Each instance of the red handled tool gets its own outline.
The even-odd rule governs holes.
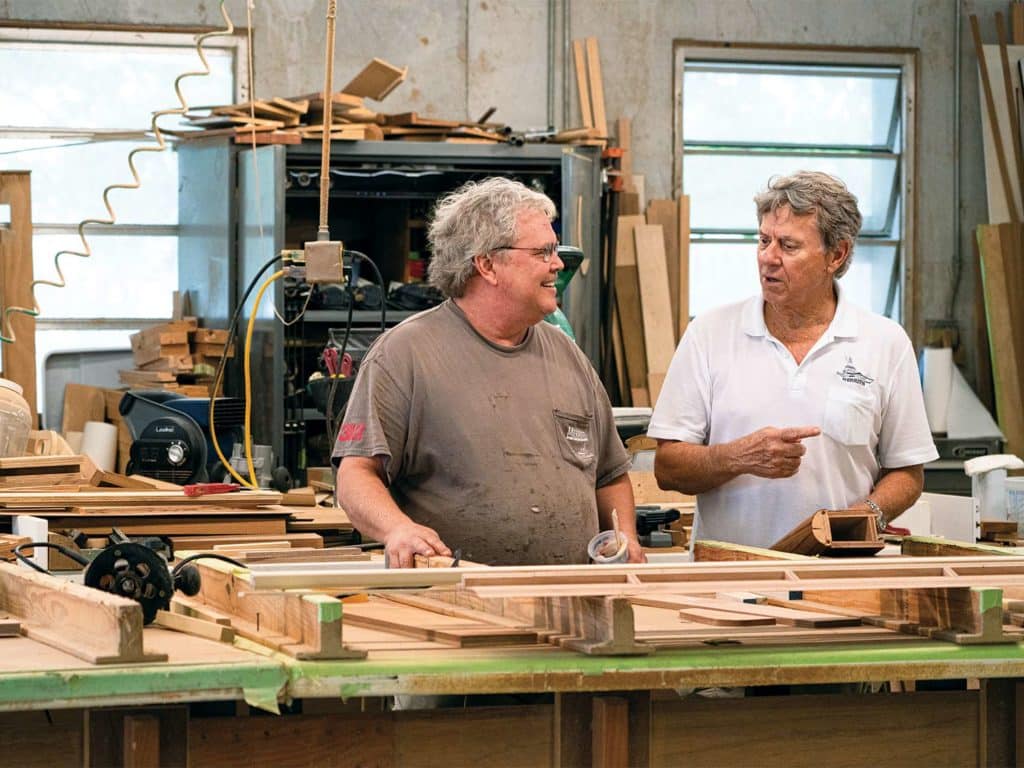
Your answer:
[[[183,488],[185,496],[193,497],[234,492],[240,490],[241,486],[235,483],[226,483],[208,482],[185,485]]]

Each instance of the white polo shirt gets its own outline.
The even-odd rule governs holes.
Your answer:
[[[798,472],[790,478],[768,479],[745,474],[698,497],[698,516],[693,537],[768,547],[817,509],[843,509],[861,502],[871,492],[880,469],[922,464],[938,458],[926,417],[916,359],[909,339],[899,324],[851,304],[837,287],[838,305],[832,323],[798,367],[790,351],[765,328],[762,296],[709,311],[691,322],[674,356],[647,432],[650,437],[707,445],[729,442],[765,427],[820,427],[822,435],[802,441],[807,450]]]

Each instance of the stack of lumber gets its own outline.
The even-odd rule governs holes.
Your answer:
[[[504,124],[480,121],[446,120],[423,116],[415,112],[387,114],[376,111],[367,105],[366,100],[381,101],[405,79],[408,70],[375,58],[345,87],[331,95],[330,136],[332,140],[353,141],[357,140],[440,141],[458,143],[500,143],[508,141]],[[325,128],[325,110],[323,92],[318,92],[285,98],[278,97],[241,103],[193,109],[185,116],[190,125],[201,130],[190,132],[184,136],[234,135],[236,143],[279,144],[297,144],[305,140],[322,140]]]
[[[623,191],[619,193],[619,214],[616,221],[614,241],[609,243],[609,265],[615,264],[609,280],[614,283],[615,303],[613,310],[613,349],[618,388],[622,405],[652,406],[657,400],[676,346],[689,322],[689,198],[644,200],[642,178],[632,172],[628,159],[631,130],[629,120],[619,120],[619,140],[623,155],[619,172]]]
[[[1007,439],[1006,452],[1020,454],[1024,449],[1024,403],[1021,384],[1024,359],[1024,311],[1020,306],[1021,288],[1024,284],[1024,230],[1024,159],[1019,100],[1022,86],[1019,62],[1024,56],[1024,12],[1017,2],[1011,5],[1009,33],[1002,12],[994,13],[998,44],[982,44],[978,17],[972,14],[969,19],[979,69],[982,127],[989,223],[977,227],[976,234],[980,256],[978,306],[984,306],[984,318],[977,317],[978,337],[975,341],[978,388],[983,400],[987,400],[990,381],[994,388],[996,413],[999,424]]]
[[[186,396],[201,397],[210,396],[217,364],[222,357],[234,357],[234,346],[228,344],[228,330],[199,328],[196,318],[187,318],[154,325],[130,336],[135,370],[119,370],[120,381],[132,388],[170,390]]]

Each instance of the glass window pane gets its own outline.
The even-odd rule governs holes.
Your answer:
[[[859,305],[880,314],[886,314],[886,303],[893,275],[894,260],[897,253],[896,245],[884,245],[859,242],[854,249],[853,260],[846,274],[841,278],[840,282],[848,298]],[[901,320],[899,295],[897,292],[890,316],[897,321]],[[901,279],[897,274],[897,288]]]
[[[0,93],[0,125],[24,127],[60,126],[95,129],[148,128],[153,111],[178,108],[180,104],[174,90],[174,81],[180,74],[203,69],[194,48],[83,44],[29,43],[0,43],[0,72],[17,72],[19,76],[6,78]],[[189,106],[233,103],[233,52],[203,47],[213,76],[184,78],[181,83],[182,92]],[[161,118],[160,127],[169,128],[181,123],[176,117]]]
[[[742,300],[760,291],[755,243],[734,243],[690,242],[690,315],[696,316],[709,309],[725,304]]]
[[[684,106],[683,131],[687,144],[736,142],[760,145],[806,145],[888,147],[899,79],[899,70],[864,68],[695,62],[688,60],[685,65],[683,88]]]
[[[82,140],[0,139],[0,170],[31,170],[32,217],[35,223],[75,223],[86,218],[109,218],[102,199],[102,190],[112,183],[134,183],[127,160],[130,151],[139,146],[158,147],[155,141],[119,142],[86,142]],[[177,196],[178,158],[173,148],[169,145],[162,152],[138,152],[133,159],[141,181],[139,189],[113,190],[109,196],[118,223],[147,224],[178,224]]]
[[[708,229],[755,230],[757,226],[753,196],[764,189],[772,176],[789,174],[799,170],[812,170],[825,172],[841,178],[857,198],[864,221],[862,232],[866,234],[883,234],[898,164],[896,158],[828,157],[812,155],[790,156],[715,153],[711,154],[685,154],[683,166],[683,184],[685,192],[691,196],[691,228],[695,230]]]
[[[742,300],[760,292],[755,243],[717,243],[713,241],[691,242],[690,253],[690,312],[693,317],[714,307]],[[848,299],[861,306],[884,315],[893,272],[893,264],[897,251],[896,246],[858,242],[850,268],[839,281]],[[898,291],[894,297],[891,317],[900,322],[900,297]]]
[[[103,318],[120,317],[159,318],[170,317],[172,310],[172,293],[177,287],[177,238],[152,236],[115,236],[89,235],[87,229],[87,237],[92,253],[88,259],[66,254],[60,256],[60,268],[64,275],[67,287],[60,289],[45,285],[36,286],[35,295],[43,318]],[[53,258],[62,249],[78,252],[82,250],[80,239],[74,235],[36,235],[33,239],[34,278],[58,282]]]

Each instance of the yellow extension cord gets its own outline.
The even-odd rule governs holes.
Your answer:
[[[256,295],[253,308],[248,321],[244,349],[244,380],[245,406],[244,429],[244,451],[247,467],[251,479],[248,483],[232,466],[221,450],[216,435],[213,419],[215,392],[211,401],[210,429],[213,446],[222,464],[241,485],[253,489],[259,489],[252,457],[251,412],[251,346],[258,309],[265,291],[271,284],[285,275],[285,270],[279,270],[268,278],[260,287]]]

